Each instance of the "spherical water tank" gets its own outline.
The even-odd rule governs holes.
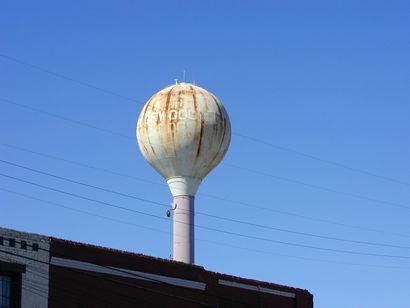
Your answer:
[[[179,195],[195,195],[201,180],[222,160],[228,149],[231,137],[231,128],[229,118],[226,111],[216,96],[204,89],[195,85],[187,83],[180,83],[168,87],[153,95],[144,106],[138,120],[136,131],[139,147],[144,157],[167,181],[174,196]]]

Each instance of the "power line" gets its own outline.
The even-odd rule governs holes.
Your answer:
[[[285,151],[291,153],[323,163],[348,170],[357,173],[403,185],[410,186],[410,183],[390,177],[347,165],[339,162],[327,159],[297,150],[274,144],[274,143],[240,133],[234,131],[233,134],[244,139],[246,139],[256,143],[262,144],[278,150]],[[16,63],[30,67],[43,72],[87,87],[113,95],[126,100],[134,102],[135,100],[131,98],[94,85],[77,80],[59,73],[53,72],[49,70],[5,54],[0,54],[0,57]]]
[[[318,156],[307,153],[297,150],[275,144],[261,139],[246,135],[241,133],[233,132],[233,135],[258,143],[268,146],[275,149],[299,155],[300,156],[314,160],[330,165],[348,170],[353,172],[358,173],[383,180],[403,185],[410,186],[410,183],[390,177],[347,165],[333,160],[322,158]],[[109,94],[114,95],[118,97],[128,101],[135,102],[135,100],[131,98],[97,86],[69,77],[59,73],[53,72],[49,70],[5,54],[0,54],[0,57],[19,64],[27,66],[40,71],[66,80]]]
[[[164,233],[168,234],[169,232],[149,227],[140,225],[130,222],[110,217],[79,209],[71,207],[54,202],[35,197],[24,193],[18,192],[1,187],[0,186],[0,190],[9,193],[24,197],[25,198],[37,201],[54,206],[66,209],[75,212],[102,219],[114,222],[132,226],[145,229],[156,232]]]
[[[29,287],[23,285],[22,288],[22,289],[27,291],[33,294],[41,297],[45,299],[48,299],[48,297],[40,292],[37,292],[37,290],[33,288]]]
[[[85,289],[73,288],[73,286],[63,286],[62,281],[58,281],[53,283],[53,289],[56,288],[71,300],[76,302],[76,307],[84,304],[83,298],[87,295]],[[92,299],[101,303],[108,304],[112,307],[130,307],[131,304],[135,303],[136,299],[141,305],[141,297],[137,298],[126,294],[120,294],[114,290],[110,290],[110,294],[115,294],[121,297],[126,297],[133,300],[132,302],[128,302],[127,305],[120,305],[118,301],[114,302],[103,299],[99,297],[95,297]],[[25,280],[22,286],[25,290],[32,293],[42,297],[48,300],[48,293],[45,288],[41,288],[34,284],[27,284]],[[51,301],[53,302],[56,301],[62,306],[66,306],[67,303],[61,299],[53,297]],[[35,271],[26,270],[41,278],[41,275]],[[69,277],[72,282],[79,280],[73,279],[73,277]],[[48,280],[48,276],[43,278]],[[153,304],[151,301],[150,303],[151,307]],[[32,264],[31,266],[33,269],[34,267]],[[67,277],[64,278],[67,279]]]
[[[0,176],[2,176],[11,179],[38,187],[48,190],[71,196],[74,197],[88,201],[94,202],[108,206],[126,211],[135,213],[151,217],[159,218],[164,220],[168,220],[166,218],[151,214],[136,210],[125,207],[112,204],[107,202],[101,201],[100,201],[87,197],[72,193],[58,189],[36,183],[19,178],[8,175],[1,173],[0,172]]]
[[[106,168],[98,167],[88,164],[72,160],[67,159],[60,157],[44,153],[39,152],[13,145],[4,143],[0,143],[0,146],[2,146],[16,150],[33,154],[60,161],[71,164],[76,165],[81,167],[104,172],[110,174],[123,177],[148,183],[160,186],[166,186],[165,184],[153,181],[148,180],[144,178],[137,177],[133,175],[126,174],[114,171]]]
[[[357,197],[370,201],[387,204],[408,208],[408,207],[394,203],[386,201],[383,201],[372,198],[364,197],[356,194],[352,194],[338,191],[311,184],[280,177],[275,176],[270,174],[268,174],[269,175],[286,181],[289,181],[311,187],[318,188],[328,191],[336,193],[338,193],[350,196]],[[92,125],[88,125],[87,123],[81,122],[64,117],[54,114],[49,113],[45,111],[36,109],[26,105],[18,104],[17,105],[23,106],[32,110],[37,111],[48,114],[49,115],[54,116],[79,124],[84,125],[91,128],[98,129],[100,130],[118,135],[118,133],[103,129],[101,129]],[[249,171],[260,173],[262,173],[255,170],[245,168]],[[133,137],[122,135],[120,135],[127,138],[131,138]],[[233,166],[236,168],[242,168],[244,167],[237,166]],[[268,175],[266,173],[265,172],[264,175]],[[342,240],[340,239],[335,239],[338,240]],[[265,227],[267,226],[263,226],[261,227]],[[13,103],[15,102],[10,102]]]
[[[361,244],[374,246],[387,247],[405,249],[410,249],[410,246],[403,246],[390,244],[380,243],[365,241],[355,240],[343,238],[329,236],[298,231],[281,228],[270,226],[240,220],[223,217],[218,216],[204,213],[199,213],[199,214],[217,219],[247,225],[265,229],[283,232],[288,233],[305,236],[317,238],[337,241],[351,243]]]
[[[346,196],[354,198],[368,201],[380,204],[384,204],[402,208],[410,209],[410,207],[396,203],[392,202],[369,197],[358,194],[347,192],[337,190],[322,186],[301,181],[289,178],[282,177],[265,172],[225,162],[225,165],[241,170],[268,177],[273,178],[290,183],[296,184],[315,189],[332,193]],[[67,121],[77,124],[82,125],[86,127],[95,129],[111,134],[115,135],[119,135],[127,139],[133,139],[133,137],[126,135],[120,134],[116,132],[102,128],[97,127],[93,125],[89,125],[86,123],[64,117],[63,118]],[[6,99],[0,98],[0,100],[11,102],[11,101]],[[53,113],[51,116],[62,117]],[[38,109],[36,109],[37,112],[45,112]],[[49,114],[47,111],[45,114]]]
[[[199,193],[199,195],[205,196],[222,201],[255,209],[277,213],[301,219],[323,223],[329,224],[351,229],[355,229],[363,231],[379,233],[380,234],[386,234],[406,238],[410,238],[410,235],[403,234],[394,232],[388,232],[388,231],[371,228],[362,227],[362,226],[348,224],[326,219],[304,215],[299,214],[291,212],[275,209],[268,207],[254,204],[246,202],[239,200],[234,200],[209,194]]]
[[[199,225],[195,225],[196,228],[207,230],[239,237],[244,238],[279,244],[296,247],[305,248],[324,251],[342,253],[347,254],[369,256],[390,258],[405,259],[410,259],[410,256],[394,255],[383,254],[363,252],[348,250],[329,248],[317,246],[282,241],[261,237],[238,233]],[[64,194],[81,199],[89,201],[106,206],[111,207],[138,214],[162,220],[168,220],[167,218],[160,216],[155,215],[121,206],[87,197],[80,195],[57,189],[44,185],[28,181],[23,179],[0,173],[0,177],[1,176],[15,180],[21,182],[46,189]],[[180,223],[185,223],[180,221],[176,221]]]
[[[149,288],[128,283],[124,281],[114,280],[107,277],[103,277],[91,274],[91,273],[71,268],[62,267],[60,268],[78,273],[86,274],[88,276],[125,285],[144,290],[150,292],[171,297],[190,302],[204,305],[210,307],[216,307],[200,301],[194,300],[181,296],[163,292]],[[48,265],[54,265],[49,262],[43,261],[30,257],[21,255],[8,251],[0,250],[0,253],[3,253],[18,257],[43,264]],[[117,268],[89,262],[90,263],[118,272],[124,273],[137,278],[141,278],[148,279],[144,276],[130,272],[121,270]],[[175,286],[171,284],[154,278],[149,278],[148,280],[152,281],[157,282],[164,285]],[[39,247],[39,249],[50,253],[50,250]]]
[[[11,162],[6,160],[0,159],[0,162],[16,167],[27,170],[44,175],[75,184],[84,186],[102,191],[130,198],[148,203],[157,205],[169,208],[169,205],[167,204],[155,201],[133,195],[128,194],[116,191],[106,188],[99,186],[97,186],[82,182],[71,179],[43,171]]]
[[[18,103],[9,99],[1,98],[0,99],[1,100],[7,103],[39,113],[47,115],[64,121],[73,123],[77,125],[83,126],[89,128],[104,132],[115,136],[120,137],[127,139],[135,139],[131,136],[120,133],[107,129],[95,126],[85,122],[70,118],[54,113],[53,113],[37,108],[24,104]]]
[[[275,149],[295,154],[307,158],[338,167],[354,172],[384,180],[403,185],[410,186],[410,183],[404,181],[378,174],[372,172],[357,168],[348,166],[348,165],[331,160],[326,159],[297,150],[273,144],[273,143],[265,141],[261,139],[235,132],[232,134],[248,140],[265,145]]]
[[[92,273],[64,267],[60,267],[70,271],[71,271],[103,280],[113,282],[124,285],[139,289],[153,293],[170,297],[189,302],[203,305],[209,307],[218,307],[201,301],[195,300],[181,296],[169,293],[162,292],[157,290],[146,287],[140,286],[122,281],[117,280],[106,277],[102,277],[97,275],[93,275]],[[4,253],[10,255],[32,261],[47,265],[53,265],[52,263],[40,260],[31,257],[20,255],[9,251],[1,250],[0,249],[0,253]],[[126,272],[128,274],[135,277],[142,278],[146,279],[146,277],[134,273]],[[93,263],[94,264],[99,266],[106,267],[112,270],[120,272],[121,270],[115,268]],[[169,285],[168,283],[150,278],[148,279],[162,284]],[[43,249],[42,250],[50,252],[49,250]]]
[[[356,263],[330,260],[306,257],[298,255],[298,256],[286,254],[279,253],[275,252],[275,253],[269,251],[234,245],[229,243],[225,243],[201,239],[201,241],[210,243],[216,245],[229,247],[245,251],[249,251],[259,253],[278,256],[289,258],[293,258],[297,259],[310,261],[315,262],[327,263],[334,264],[354,266],[364,267],[383,268],[387,268],[403,270],[410,270],[410,267],[394,266],[387,265]]]
[[[236,200],[205,193],[197,193],[200,195],[217,200],[247,207],[280,214],[307,220],[319,222],[354,229],[365,231],[392,235],[400,237],[409,238],[410,236],[403,234],[370,228],[366,228],[361,226],[347,224],[330,220],[298,214],[296,213],[274,209],[269,207],[253,204],[240,200]],[[163,187],[165,187],[165,184],[153,181],[127,174],[122,173],[108,169],[94,166],[92,165],[55,156],[23,148],[8,144],[0,143],[0,146],[8,147],[8,148],[33,154],[75,165],[82,167],[126,178],[144,182]]]
[[[408,206],[397,203],[392,202],[369,197],[358,194],[347,192],[341,191],[326,187],[297,180],[285,177],[275,175],[263,171],[251,169],[249,168],[236,165],[235,164],[225,163],[226,165],[248,172],[257,174],[287,182],[296,184],[311,188],[329,192],[359,199],[373,202],[374,203],[383,204],[397,207],[399,208],[410,209],[410,206]]]
[[[112,266],[105,265],[87,261],[89,263],[120,273],[125,274],[132,276],[136,278],[140,278],[154,282],[172,287],[176,286],[171,283],[167,282],[151,277],[147,277],[143,275],[128,271],[132,269],[123,269]],[[243,303],[236,300],[219,295],[215,294],[212,295],[214,296],[221,299],[230,301],[231,302],[243,304]],[[47,249],[42,247],[38,247],[38,249],[47,252],[51,255],[51,253],[50,249]],[[66,257],[68,257],[64,254],[60,253],[59,254],[55,254],[52,256]],[[180,296],[181,298],[186,299],[189,301],[193,302],[195,302],[185,297],[181,296]],[[248,304],[244,304],[244,305],[252,307],[255,305]],[[29,244],[27,246],[31,247],[33,246]],[[199,303],[201,302],[197,301],[194,303]],[[16,241],[16,243],[21,243],[18,241]],[[50,265],[54,265],[52,264],[50,263]]]
[[[224,242],[209,240],[208,239],[196,238],[197,241],[211,243],[211,244],[225,247],[229,247],[241,250],[284,257],[289,258],[293,258],[310,261],[345,265],[358,266],[362,266],[380,268],[385,268],[402,269],[409,270],[410,268],[406,267],[383,265],[378,265],[358,263],[346,262],[322,259],[312,258],[307,257],[284,254],[262,250],[250,248],[251,247],[243,247]],[[113,218],[74,208],[70,207],[54,202],[42,199],[25,194],[10,190],[2,188],[0,190],[17,195],[33,200],[38,201],[43,203],[73,211],[81,214],[85,214],[92,217],[95,217],[122,224],[139,228],[147,229],[151,231],[168,234],[171,234],[171,232],[157,229],[140,225],[130,222]]]
[[[127,101],[133,102],[137,101],[134,99],[115,92],[102,88],[86,82],[80,81],[77,79],[72,78],[62,74],[46,69],[37,65],[32,64],[10,56],[5,54],[0,54],[0,58],[1,57],[8,60],[37,70],[54,76],[65,80],[70,81],[89,88],[108,94],[118,97]]]
[[[199,211],[194,212],[200,215],[217,219],[236,223],[260,228],[276,231],[323,239],[367,245],[397,248],[406,249],[410,249],[410,246],[404,246],[389,244],[364,241],[341,238],[303,232],[281,228],[259,224],[257,223],[224,217],[219,216]],[[125,197],[134,199],[148,203],[166,207],[170,207],[166,204],[162,203],[143,198],[133,195],[120,192],[102,187],[89,184],[53,174],[19,164],[4,160],[0,158],[0,162],[13,166],[34,172],[44,175],[80,185],[107,192]]]
[[[63,285],[68,281],[66,280],[70,278],[71,282],[75,282],[78,280],[70,276],[66,276],[64,281],[54,281],[53,288],[58,288],[67,295],[72,298],[77,299],[77,296],[80,301],[83,297],[87,295],[84,289],[75,288],[71,285]],[[49,273],[43,272],[45,271],[32,263],[26,270],[34,275],[43,279],[47,281],[46,287],[48,288],[49,277]],[[131,296],[127,294],[120,294],[114,290],[110,290],[110,294],[114,294],[118,295],[122,297],[126,297],[133,300],[137,300],[141,301],[141,298],[136,298]],[[117,302],[114,303],[110,302],[108,303],[112,306],[119,307],[129,307],[131,303],[125,306],[121,305]],[[103,303],[107,303],[107,300],[104,300],[97,296],[97,300]],[[57,298],[53,297],[53,301],[58,301],[63,304],[65,303],[60,300],[57,300]],[[26,283],[28,279],[27,280],[27,276],[23,282],[23,288]],[[43,287],[42,293],[49,295]],[[152,306],[153,304],[151,301],[150,303]],[[82,302],[77,303],[81,304]],[[38,288],[41,289],[41,287]]]

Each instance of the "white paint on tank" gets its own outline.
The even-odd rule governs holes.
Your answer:
[[[186,83],[181,83],[166,88],[153,95],[144,106],[137,123],[137,138],[140,149],[145,159],[168,181],[173,195],[194,195],[201,181],[222,159],[226,153],[231,139],[231,128],[228,116],[220,101],[211,93],[200,87]],[[187,184],[180,185],[182,181]]]

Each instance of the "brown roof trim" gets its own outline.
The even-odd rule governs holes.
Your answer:
[[[62,244],[66,244],[80,248],[89,248],[117,254],[122,255],[141,258],[154,261],[160,262],[164,262],[185,267],[190,268],[195,268],[201,270],[205,270],[203,266],[187,264],[182,262],[157,257],[145,255],[144,254],[127,251],[122,250],[98,245],[78,242],[62,239],[51,237],[51,242],[58,242]]]
[[[314,297],[308,290],[286,286],[269,282],[262,281],[246,278],[225,274],[206,270],[203,266],[187,264],[185,263],[167,259],[150,256],[139,253],[130,252],[96,245],[83,243],[67,240],[51,237],[51,246],[52,248],[54,243],[62,245],[66,245],[76,247],[81,249],[82,248],[97,250],[116,255],[139,258],[140,260],[158,262],[164,264],[168,264],[173,267],[177,267],[181,270],[193,270],[201,272],[204,271],[216,280],[220,279],[247,284],[251,285],[281,290],[282,291],[287,291],[306,295],[309,297]]]

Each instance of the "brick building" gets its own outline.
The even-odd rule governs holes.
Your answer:
[[[266,282],[252,280],[208,271],[202,267],[148,256],[23,232],[0,228],[0,308],[21,307],[25,308],[66,307],[266,307],[289,308],[313,308],[313,296],[308,291]]]

